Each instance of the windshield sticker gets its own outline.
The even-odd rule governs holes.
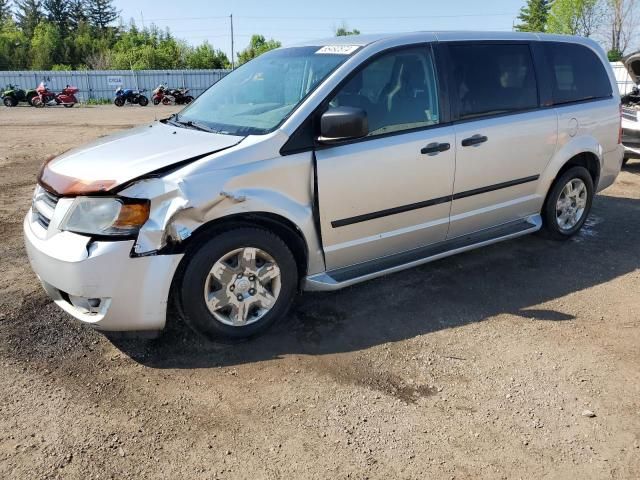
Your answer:
[[[356,51],[360,46],[348,45],[328,45],[324,46],[314,53],[319,54],[331,54],[344,55],[348,55]]]

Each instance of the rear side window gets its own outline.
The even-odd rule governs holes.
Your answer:
[[[612,96],[612,87],[606,71],[602,63],[594,52],[585,46],[567,43],[553,43],[545,45],[547,57],[551,72],[552,89],[554,104],[560,104],[608,97]]]
[[[531,109],[538,107],[538,95],[535,71],[529,46],[524,44],[451,44],[449,50],[453,66],[453,95],[457,96],[459,104],[459,115],[461,119],[514,112]]]

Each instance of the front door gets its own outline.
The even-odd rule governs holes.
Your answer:
[[[453,127],[441,125],[441,115],[433,54],[429,46],[420,46],[393,51],[378,57],[356,72],[331,100],[330,107],[347,106],[362,108],[367,112],[370,132],[366,138],[338,145],[321,148],[316,151],[318,192],[321,228],[327,269],[334,269],[360,263],[442,241],[447,235],[455,166],[455,139]]]

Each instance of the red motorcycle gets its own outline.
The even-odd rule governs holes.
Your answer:
[[[80,90],[76,87],[67,85],[60,93],[55,93],[49,90],[46,83],[42,82],[36,89],[37,95],[32,102],[32,106],[40,108],[47,106],[62,105],[67,108],[73,107],[78,101],[75,95]]]
[[[153,91],[152,101],[154,105],[158,105],[161,103],[167,105],[171,103],[171,101],[167,96],[166,98],[167,92],[167,86],[164,84],[159,84]]]

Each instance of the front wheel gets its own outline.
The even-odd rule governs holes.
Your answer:
[[[589,214],[595,192],[593,180],[588,170],[580,165],[569,169],[555,181],[548,195],[542,212],[545,232],[552,238],[558,240],[565,240],[576,234],[583,226]]]
[[[8,96],[6,97],[4,97],[3,102],[6,107],[15,107],[18,103],[17,99],[13,98],[15,97]]]
[[[186,104],[190,104],[192,101],[193,103],[194,97],[192,96],[186,96],[184,99],[184,103]]]
[[[186,323],[196,331],[210,339],[232,341],[248,338],[263,332],[287,312],[297,291],[298,271],[294,256],[282,240],[267,230],[250,227],[242,227],[219,234],[186,255],[185,266],[174,285],[178,309]]]
[[[125,103],[125,102],[124,98],[120,97],[116,97],[114,100],[114,105],[116,105],[118,107],[123,107]]]
[[[172,102],[171,98],[167,97],[163,97],[162,102],[163,105],[167,106],[172,104]]]
[[[155,97],[153,99],[153,105],[156,106],[160,104],[161,100],[159,98]]]
[[[32,101],[32,106],[36,107],[37,108],[42,108],[46,105],[45,104],[42,98],[38,97],[34,97],[34,98]]]

